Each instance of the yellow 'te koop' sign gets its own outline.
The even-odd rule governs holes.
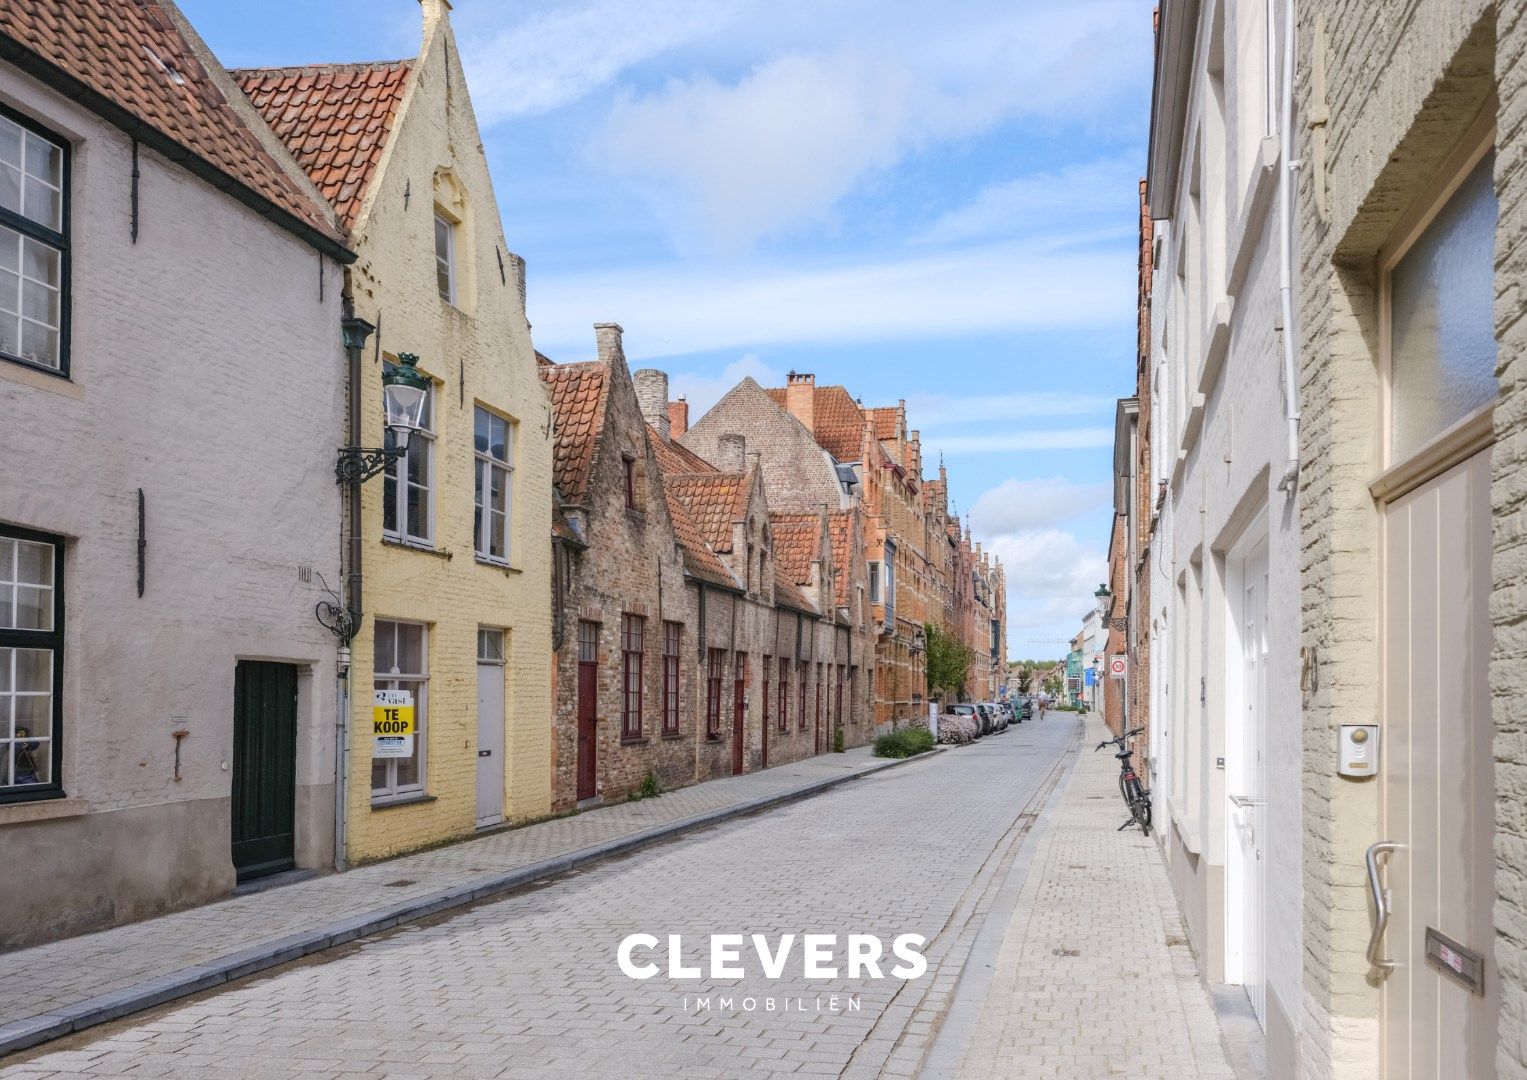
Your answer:
[[[415,719],[415,708],[411,691],[398,690],[379,690],[374,692],[373,731],[374,736],[410,736],[416,734]]]

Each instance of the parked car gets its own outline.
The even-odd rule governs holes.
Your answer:
[[[1023,697],[1018,708],[1018,718],[1019,722],[1032,719],[1034,712],[1034,703],[1032,697]]]
[[[1005,731],[1011,722],[1011,718],[1004,703],[996,702],[986,703],[993,714],[996,730]]]
[[[977,708],[985,718],[987,734],[1000,732],[1005,726],[1005,722],[994,703],[986,702],[975,703]]]
[[[990,733],[989,717],[974,704],[966,703],[958,703],[948,707],[946,711],[954,715],[969,716],[975,719],[979,728],[979,734],[983,736]]]

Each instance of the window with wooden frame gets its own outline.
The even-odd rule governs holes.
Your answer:
[[[405,457],[388,459],[384,473],[383,508],[383,537],[414,546],[433,547],[434,527],[433,503],[436,461],[435,449],[434,386],[432,382],[426,388],[420,428],[411,434]],[[384,444],[391,447],[393,438],[390,431],[385,434]],[[384,372],[391,372],[396,365],[384,361]]]
[[[514,424],[480,406],[475,406],[474,412],[474,550],[478,559],[508,566],[510,559],[510,526],[512,506],[513,446]]]
[[[626,508],[632,510],[638,509],[637,494],[637,480],[636,459],[630,455],[623,455],[622,459],[624,500]]]
[[[804,662],[797,664],[799,704],[798,719],[798,730],[803,731],[807,728],[808,713],[807,704],[809,663]]]
[[[62,675],[64,640],[63,538],[0,525],[0,802],[62,797]]]
[[[774,657],[764,657],[764,665],[760,670],[764,676],[764,726],[768,728],[768,681],[774,677]]]
[[[663,627],[663,733],[667,735],[678,735],[680,728],[680,656],[682,625],[676,622],[664,622]]]
[[[406,758],[374,758],[372,764],[372,800],[379,803],[401,800],[423,794],[426,782],[428,727],[428,629],[424,625],[377,619],[374,628],[373,690],[405,690],[412,695],[415,712],[415,734],[412,754]]]
[[[814,722],[820,724],[822,716],[822,697],[824,685],[824,666],[819,663],[815,669],[814,712]]]
[[[1497,398],[1495,316],[1495,234],[1498,211],[1494,185],[1494,111],[1487,111],[1460,143],[1411,222],[1380,255],[1385,437],[1383,463],[1388,471],[1375,482],[1375,496],[1390,497],[1461,460],[1493,438],[1492,406]]]
[[[638,739],[642,736],[643,716],[643,654],[645,617],[626,614],[622,616],[621,644],[622,648],[622,739]]]
[[[435,257],[438,294],[441,299],[454,305],[457,301],[456,223],[437,209],[434,216]]]
[[[706,726],[707,736],[711,738],[719,738],[721,727],[721,711],[725,655],[725,650],[712,648],[707,651],[707,675]]]
[[[778,730],[783,733],[788,731],[789,696],[790,692],[789,681],[789,659],[782,656],[779,660],[778,701]]]
[[[69,371],[68,340],[69,216],[68,193],[69,146],[66,141],[22,115],[0,108],[0,358],[67,378]]]

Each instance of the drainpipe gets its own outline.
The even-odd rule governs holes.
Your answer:
[[[350,643],[359,628],[362,615],[362,541],[361,480],[349,483],[346,495],[348,534],[345,598],[347,613],[347,633],[338,653],[342,669],[337,698],[336,744],[335,841],[334,864],[337,871],[345,870],[347,862],[347,812],[350,765],[349,755],[350,707],[353,700],[353,666]],[[362,376],[362,352],[374,328],[369,322],[355,316],[352,299],[347,294],[342,300],[342,333],[348,368],[348,446],[362,446],[361,380]]]
[[[1286,467],[1277,489],[1292,493],[1300,471],[1299,448],[1300,413],[1297,396],[1297,344],[1295,335],[1293,297],[1293,252],[1298,172],[1301,163],[1294,155],[1294,86],[1296,43],[1295,0],[1286,0],[1282,66],[1279,194],[1280,198],[1280,302],[1283,327],[1282,340],[1288,440]]]

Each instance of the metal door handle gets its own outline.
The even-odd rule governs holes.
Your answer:
[[[1250,796],[1234,795],[1229,795],[1228,797],[1232,804],[1239,808],[1250,808],[1258,804],[1261,800],[1255,798]]]
[[[1366,953],[1367,963],[1387,974],[1392,972],[1395,966],[1393,961],[1379,956],[1390,913],[1388,902],[1390,892],[1382,886],[1377,859],[1379,855],[1391,853],[1402,848],[1399,843],[1391,841],[1380,841],[1367,848],[1366,861],[1368,881],[1376,913],[1375,922]]]

